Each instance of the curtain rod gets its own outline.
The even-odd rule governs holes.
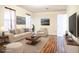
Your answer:
[[[13,9],[8,7],[4,7],[7,9],[15,11],[17,11]]]
[[[25,14],[30,16],[32,15],[29,14]]]

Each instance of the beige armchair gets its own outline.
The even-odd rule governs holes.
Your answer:
[[[37,35],[40,36],[47,36],[48,35],[48,31],[47,28],[41,28],[38,32],[37,30]]]

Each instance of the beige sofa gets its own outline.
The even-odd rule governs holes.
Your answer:
[[[40,36],[47,36],[48,35],[48,31],[47,28],[41,28],[38,32],[37,30],[37,35]]]
[[[11,32],[5,34],[9,36],[9,40],[10,42],[14,42],[19,40],[24,39],[27,37],[27,38],[31,38],[32,34],[32,32],[24,32],[24,30],[22,29],[16,29],[15,32],[17,34],[9,33]]]

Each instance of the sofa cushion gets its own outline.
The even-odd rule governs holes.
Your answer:
[[[30,29],[26,28],[25,27],[24,32],[29,32],[29,30]]]
[[[24,29],[20,29],[20,33],[24,33]]]
[[[16,34],[20,34],[20,29],[16,29],[15,32]]]
[[[10,30],[10,33],[16,34],[15,31],[16,30]]]

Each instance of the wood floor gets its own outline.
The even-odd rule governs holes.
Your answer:
[[[21,42],[23,44],[24,48],[23,48],[23,53],[40,53],[41,52],[41,53],[64,53],[64,38],[63,37],[57,36],[56,35],[51,35],[46,37],[42,37],[38,39],[43,40],[36,45],[35,46],[29,45],[26,44],[26,40],[25,39],[23,40],[18,41]],[[46,43],[44,44],[44,43]],[[47,41],[46,40],[47,40]],[[46,42],[45,41],[46,41]]]
[[[46,53],[65,53],[64,42],[64,37],[61,36],[51,35],[49,40],[46,44],[41,51],[41,52]]]
[[[57,39],[56,35],[51,35],[50,37],[49,35],[49,40],[48,41],[44,46],[41,51],[43,53],[56,53],[57,49]]]
[[[64,37],[62,36],[57,36],[57,53],[64,53],[65,52],[64,45]]]

